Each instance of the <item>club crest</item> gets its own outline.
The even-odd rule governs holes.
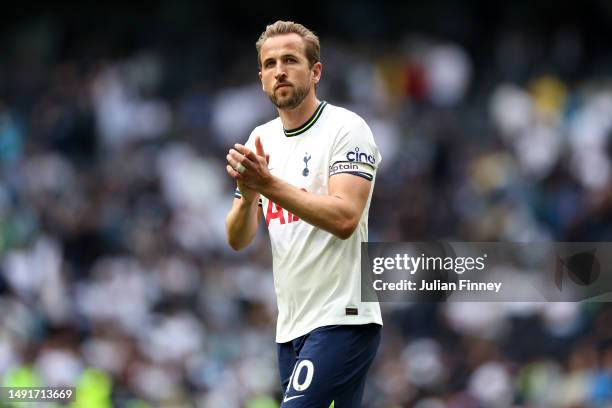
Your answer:
[[[305,168],[303,169],[302,174],[305,178],[306,177],[309,175],[308,162],[311,158],[311,155],[307,153],[306,153],[303,159],[303,160],[305,164]]]

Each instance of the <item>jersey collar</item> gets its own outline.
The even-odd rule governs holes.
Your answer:
[[[320,116],[324,108],[327,104],[327,101],[322,101],[317,108],[311,117],[301,126],[297,128],[289,130],[283,129],[285,136],[290,137],[296,136],[301,134],[305,132],[313,126],[316,122]]]

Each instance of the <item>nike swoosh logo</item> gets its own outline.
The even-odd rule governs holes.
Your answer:
[[[289,401],[293,399],[299,398],[305,396],[303,395],[296,395],[298,396],[289,397],[285,397],[283,400],[283,402],[285,402]]]

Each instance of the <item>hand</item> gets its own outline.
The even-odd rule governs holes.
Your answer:
[[[248,201],[258,199],[259,191],[268,183],[272,176],[268,170],[268,166],[270,158],[269,154],[265,153],[260,137],[258,135],[255,141],[256,153],[253,153],[251,150],[240,144],[236,144],[234,149],[230,149],[229,153],[226,157],[229,164],[226,167],[228,174],[237,181],[238,187],[243,197]],[[240,165],[244,166],[243,170],[239,173],[236,169]]]
[[[237,186],[243,200],[248,203],[251,203],[259,200],[259,193],[252,189],[247,187],[239,177],[240,173],[234,169],[237,164],[231,164],[236,162],[231,158],[230,153],[226,157],[229,164],[226,166],[226,170],[230,176],[236,180]],[[230,152],[234,149],[230,149]]]

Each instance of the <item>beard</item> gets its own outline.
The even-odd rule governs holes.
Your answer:
[[[293,91],[292,95],[290,97],[279,99],[276,94],[276,90],[274,90],[270,93],[268,93],[268,96],[271,101],[278,109],[289,110],[294,109],[299,106],[306,97],[310,91],[310,83],[306,86],[300,87],[292,85]]]

